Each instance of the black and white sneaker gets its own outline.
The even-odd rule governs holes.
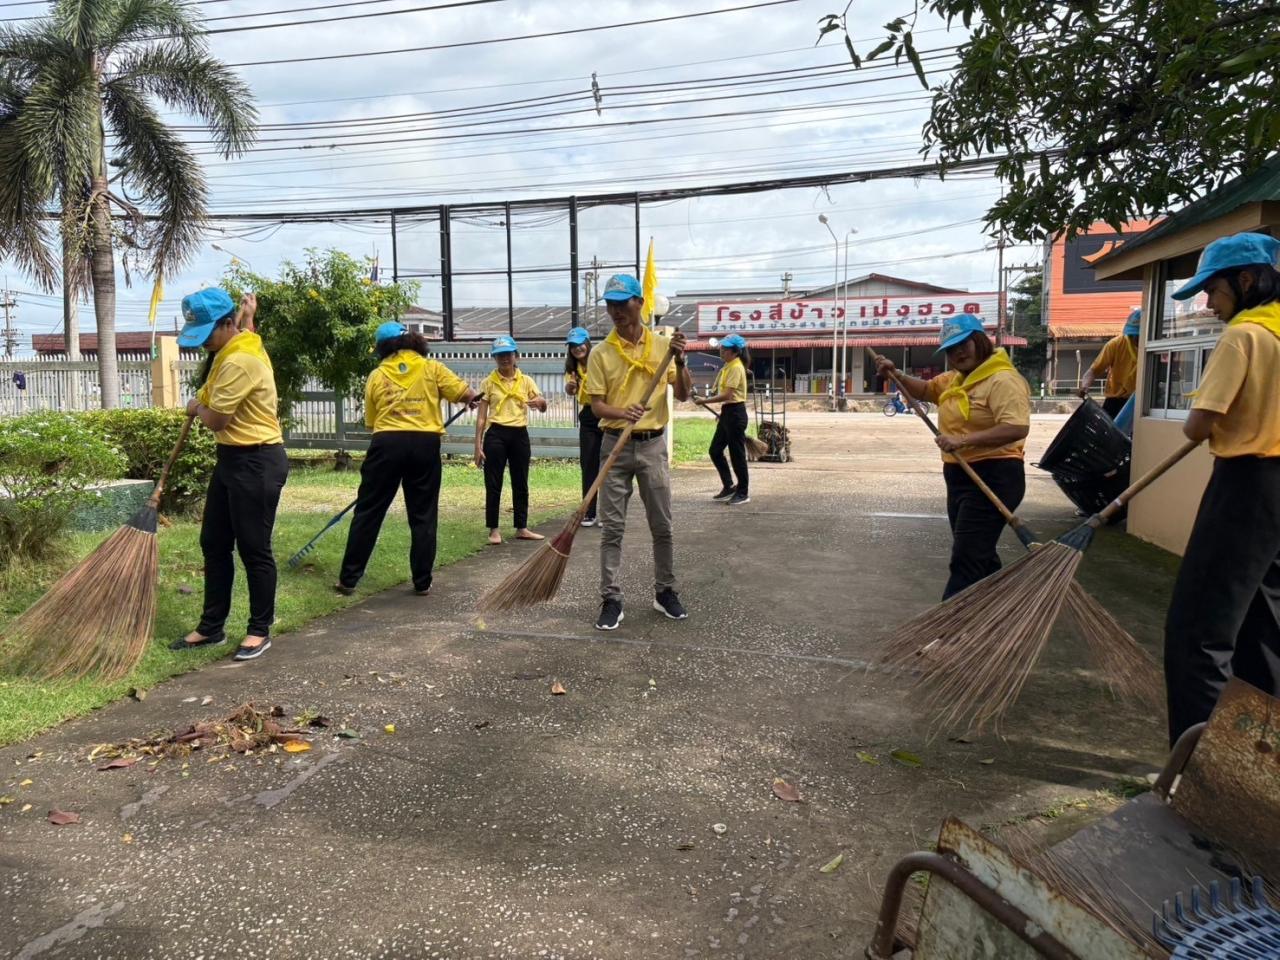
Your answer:
[[[672,620],[682,620],[688,618],[688,613],[681,603],[677,594],[673,589],[668,588],[656,595],[653,605],[654,609]]]
[[[246,646],[242,644],[237,650],[233,658],[234,660],[241,661],[251,660],[260,656],[268,650],[271,646],[271,639],[267,638],[260,644],[253,647]]]
[[[598,519],[594,516],[586,516],[581,522],[581,527],[592,527],[596,525]]]
[[[733,497],[728,502],[729,506],[740,505],[750,503],[750,498],[748,494],[743,494],[735,493]]]
[[[717,502],[727,502],[736,495],[736,488],[732,487],[725,487],[711,499]]]
[[[602,604],[600,613],[595,624],[595,629],[608,631],[615,630],[619,627],[620,622],[624,619],[622,600],[610,598],[605,600]]]

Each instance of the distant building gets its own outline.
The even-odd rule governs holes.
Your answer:
[[[152,333],[148,331],[121,331],[116,334],[116,354],[140,355],[150,356]],[[65,357],[66,353],[64,335],[60,334],[36,334],[32,336],[32,349],[37,355],[45,357]],[[82,333],[80,337],[80,352],[83,358],[96,358],[98,350],[98,336],[93,333]],[[156,338],[177,337],[176,333],[172,331],[164,332],[156,331]]]

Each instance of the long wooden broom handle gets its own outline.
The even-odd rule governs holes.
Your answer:
[[[608,473],[613,466],[635,429],[636,423],[630,421],[623,430],[608,457],[601,466],[594,481],[580,504],[579,513],[584,512],[601,487]],[[638,403],[642,406],[647,406],[659,383],[664,381],[666,372],[676,353],[675,348],[669,347],[661,363],[648,384],[645,393]]]
[[[163,468],[151,495],[148,500],[149,505],[155,508],[159,503],[170,473],[186,441],[194,421],[194,416],[188,416],[183,424],[178,438]]]
[[[1129,501],[1199,446],[1201,441],[1187,440],[1184,444],[1119,494],[1107,507],[1090,519],[1089,524],[1096,527],[1109,520],[1121,511]]]
[[[1008,524],[1016,530],[1026,527],[1024,521],[1011,511],[980,477],[969,462],[958,453],[952,452],[959,464],[973,482],[988,498],[997,509]],[[919,403],[910,392],[894,370],[888,370],[888,374],[898,387],[904,397],[908,400],[912,410],[925,424],[935,437],[941,435],[939,430]],[[879,358],[869,345],[866,349],[874,360]]]

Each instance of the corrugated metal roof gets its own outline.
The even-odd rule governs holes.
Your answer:
[[[1105,322],[1049,323],[1049,332],[1051,337],[1057,339],[1095,339],[1108,340],[1120,332],[1123,327],[1110,320]]]
[[[1097,261],[1097,265],[1105,264],[1121,253],[1128,255],[1134,250],[1154,241],[1221,217],[1247,204],[1265,202],[1280,201],[1280,153],[1269,158],[1253,173],[1239,176],[1179,211],[1137,237],[1126,242],[1123,247]]]

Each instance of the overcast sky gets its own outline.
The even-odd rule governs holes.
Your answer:
[[[220,213],[426,205],[660,189],[918,163],[927,97],[905,63],[854,71],[836,34],[815,49],[818,19],[840,6],[827,0],[805,0],[692,19],[461,48],[333,59],[333,55],[421,47],[583,28],[744,6],[762,0],[688,0],[684,3],[501,0],[464,7],[211,35],[213,53],[236,67],[257,96],[263,125],[323,121],[329,126],[263,129],[256,149],[236,161],[205,157],[213,211]],[[643,243],[653,236],[663,291],[776,289],[785,271],[798,289],[830,282],[835,271],[833,240],[816,218],[824,212],[839,237],[856,228],[849,247],[849,274],[879,272],[975,290],[996,289],[996,254],[978,221],[1000,186],[988,177],[904,180],[649,204],[641,211]],[[208,238],[264,274],[310,247],[338,247],[356,256],[378,255],[387,277],[392,261],[389,222],[385,221],[352,225],[214,223]],[[514,218],[513,259],[517,267],[553,267],[555,271],[517,276],[516,305],[569,302],[568,215],[540,212]],[[335,6],[335,0],[208,0],[198,5],[216,29],[418,8],[442,0],[390,0]],[[632,263],[635,255],[632,210],[593,208],[580,214],[580,262]],[[454,222],[455,270],[499,269],[505,264],[505,234],[497,216]],[[61,331],[60,304],[5,262],[24,336]],[[160,325],[172,328],[181,295],[218,280],[230,255],[209,247],[167,284]],[[439,269],[438,230],[433,222],[410,222],[400,234],[398,263],[405,272]],[[909,11],[910,4],[854,1],[848,17],[863,51],[879,41],[885,21]],[[505,275],[456,278],[454,300],[458,307],[506,305]],[[926,65],[944,72],[962,35],[922,21],[916,30],[918,48],[938,51]],[[151,284],[137,280],[126,290],[121,277],[119,328],[144,329]],[[440,307],[439,280],[427,278],[417,299],[426,307]],[[36,15],[48,6],[4,4],[7,17]],[[598,74],[603,110],[597,117],[591,92],[591,73]],[[1036,258],[1034,249],[1007,251],[1011,263]],[[82,331],[93,331],[92,307],[80,307]],[[328,59],[281,64],[255,62],[305,56]],[[185,132],[202,155],[206,133]]]

